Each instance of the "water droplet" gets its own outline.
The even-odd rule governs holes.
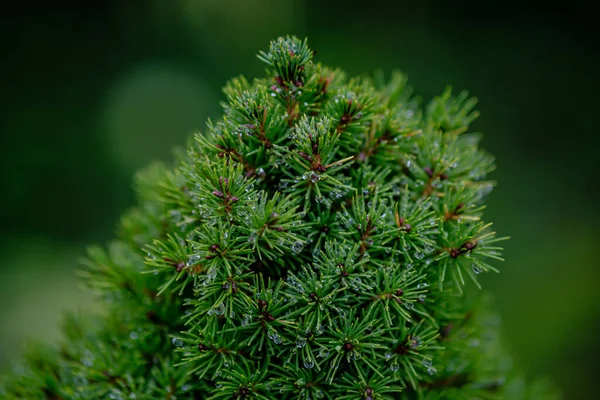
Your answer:
[[[324,328],[321,324],[317,324],[315,331],[316,334],[319,335],[323,334],[324,332]]]
[[[388,360],[392,358],[392,353],[390,352],[386,352],[384,356],[385,356],[386,360]]]
[[[299,253],[303,250],[304,246],[302,242],[298,241],[297,241],[293,243],[292,247],[292,251],[295,253]]]
[[[475,274],[479,274],[483,272],[484,270],[483,268],[475,264],[473,264],[472,267],[473,271]]]
[[[304,337],[298,337],[296,341],[296,345],[298,348],[302,348],[306,346],[306,341],[308,340]]]
[[[250,324],[252,320],[252,316],[250,315],[244,315],[243,320],[242,318],[241,324],[242,326],[246,326]]]
[[[91,367],[93,365],[94,359],[91,353],[87,349],[85,353],[87,355],[81,359],[82,364],[87,367]]]
[[[419,259],[423,259],[424,255],[422,252],[418,251],[414,253],[415,258]]]
[[[406,302],[405,304],[404,302],[405,308],[406,308],[410,310],[414,309],[414,302]]]
[[[418,289],[425,288],[429,286],[430,285],[426,282],[421,282],[423,283],[419,283],[417,286]]]
[[[322,347],[318,353],[319,357],[324,358],[326,358],[330,353],[328,349],[323,347]]]
[[[217,315],[219,316],[224,314],[225,312],[225,305],[222,303],[221,303],[215,307],[214,310],[215,315]]]
[[[212,268],[207,272],[206,277],[208,280],[212,280],[216,278],[217,274],[217,272],[216,268]]]
[[[422,361],[423,366],[427,367],[427,368],[431,366],[432,364],[432,360],[427,358],[424,358]]]
[[[430,366],[427,370],[430,376],[431,375],[435,375],[437,373],[437,369],[434,367]]]
[[[310,369],[314,367],[314,362],[311,360],[306,360],[308,361],[304,361],[304,367],[308,369]]]
[[[182,347],[184,345],[183,341],[177,338],[172,338],[172,344],[176,347]]]
[[[139,337],[138,333],[136,331],[132,331],[129,336],[131,340],[137,340]]]
[[[282,341],[283,341],[281,337],[280,338],[277,334],[272,338],[274,339],[272,339],[274,343],[278,345],[282,343]]]
[[[186,267],[191,267],[200,263],[201,257],[197,255],[191,255],[188,259],[186,263]]]
[[[398,371],[399,369],[399,364],[395,362],[394,363],[390,365],[390,370],[394,372]]]

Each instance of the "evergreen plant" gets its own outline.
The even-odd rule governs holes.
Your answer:
[[[136,176],[139,204],[122,217],[116,240],[103,247],[91,247],[82,272],[84,282],[104,300],[107,312],[97,316],[80,315],[69,317],[64,326],[65,339],[58,347],[30,347],[22,365],[5,377],[0,394],[9,399],[402,399],[551,399],[553,394],[540,384],[527,385],[515,374],[499,338],[499,321],[479,289],[478,275],[496,271],[495,262],[501,260],[501,240],[483,218],[485,198],[495,184],[486,177],[494,168],[494,158],[479,147],[480,135],[470,132],[476,101],[464,91],[455,96],[449,88],[423,106],[401,75],[348,78],[341,70],[317,64],[307,42],[288,36],[271,42],[269,50],[257,55],[267,66],[266,76],[258,79],[235,78],[224,88],[223,118],[207,124],[206,132],[196,135],[178,155],[175,168],[154,164]]]

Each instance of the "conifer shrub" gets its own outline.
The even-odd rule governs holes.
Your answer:
[[[91,247],[82,274],[85,283],[103,299],[107,311],[100,316],[76,315],[65,322],[63,343],[53,348],[32,347],[14,373],[6,375],[0,393],[14,399],[437,399],[550,399],[553,395],[542,385],[527,385],[515,374],[498,338],[499,322],[479,288],[478,275],[496,271],[495,262],[501,259],[501,240],[483,219],[484,200],[494,184],[485,177],[494,169],[494,158],[479,147],[480,135],[470,132],[476,101],[464,92],[455,95],[448,89],[424,105],[412,93],[404,75],[349,78],[341,71],[318,64],[306,42],[289,36],[272,42],[268,51],[257,55],[267,66],[266,76],[258,79],[234,78],[224,89],[223,117],[196,136],[178,156],[174,169],[156,163],[137,175],[138,205],[124,215],[118,229],[118,238],[104,247]]]

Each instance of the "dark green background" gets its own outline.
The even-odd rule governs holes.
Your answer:
[[[172,146],[181,145],[192,132],[203,129],[206,118],[219,116],[220,89],[228,78],[241,73],[257,76],[264,69],[253,55],[272,39],[287,32],[308,37],[320,60],[355,74],[400,69],[407,73],[417,93],[428,99],[450,84],[457,89],[467,89],[478,97],[481,116],[472,129],[485,132],[484,146],[497,156],[499,170],[492,175],[500,183],[489,199],[487,218],[494,221],[499,234],[513,236],[506,244],[506,259],[499,275],[483,277],[485,286],[493,291],[495,305],[505,321],[505,331],[516,363],[531,376],[546,375],[564,389],[567,399],[596,398],[594,380],[598,368],[600,308],[596,287],[600,280],[598,210],[598,92],[597,40],[593,28],[599,17],[598,6],[573,1],[556,8],[547,4],[412,1],[408,2],[367,1],[197,0],[147,1],[145,5],[117,0],[100,2],[21,2],[4,10],[0,27],[2,47],[0,129],[0,365],[19,355],[24,336],[56,341],[61,310],[95,307],[89,295],[79,290],[73,271],[87,243],[109,241],[120,212],[135,202],[130,180],[135,170],[155,159],[170,160]]]

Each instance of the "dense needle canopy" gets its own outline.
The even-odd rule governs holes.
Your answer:
[[[307,42],[288,36],[274,41],[259,57],[267,66],[266,76],[249,82],[244,76],[232,80],[225,88],[224,117],[209,124],[179,155],[175,169],[155,163],[137,176],[139,204],[122,218],[117,239],[104,248],[92,247],[82,274],[86,284],[104,298],[108,312],[99,316],[73,316],[66,321],[64,342],[55,349],[33,348],[0,389],[5,398],[78,399],[490,399],[551,399],[542,385],[526,385],[515,375],[498,339],[498,318],[488,310],[477,279],[479,274],[495,271],[494,262],[501,259],[500,239],[483,218],[484,200],[494,184],[485,177],[494,168],[493,157],[479,148],[480,135],[468,130],[476,116],[475,101],[464,92],[454,96],[449,88],[425,105],[413,95],[404,75],[349,78],[341,71],[318,64]]]

